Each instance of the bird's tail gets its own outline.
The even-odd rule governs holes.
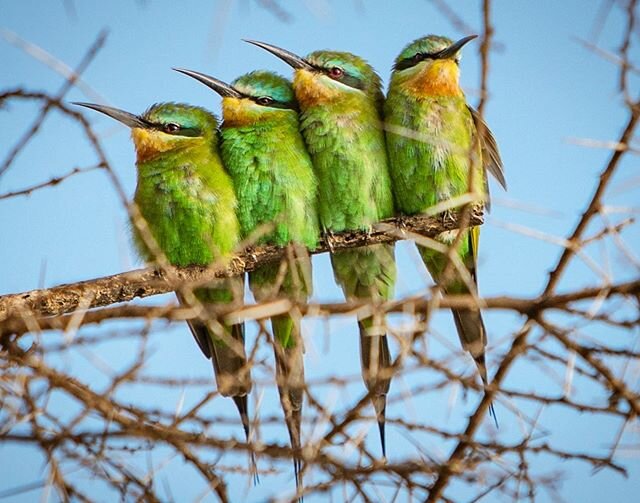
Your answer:
[[[372,332],[373,320],[370,318],[359,320],[359,336],[362,374],[367,388],[370,393],[378,424],[381,445],[383,456],[386,457],[385,423],[386,419],[386,396],[389,390],[392,376],[390,353],[386,334],[379,335]]]
[[[244,344],[244,323],[218,326],[218,330],[208,322],[196,318],[187,322],[198,345],[205,356],[212,361],[217,387],[220,394],[233,399],[239,413],[247,441],[250,437],[250,425],[248,411],[248,396],[252,387],[250,368],[246,355]],[[237,277],[223,280],[211,284],[206,288],[197,289],[193,292],[198,300],[204,304],[229,303],[242,298],[244,289],[244,278]],[[258,480],[257,471],[254,453],[251,453],[251,471],[255,484]],[[190,305],[183,294],[175,292],[181,304]]]
[[[489,384],[486,362],[486,355],[485,351],[487,338],[486,335],[486,329],[480,311],[452,309],[453,316],[457,331],[463,347],[466,350],[471,354],[475,362],[482,380],[485,387]],[[498,422],[493,403],[489,404],[489,413],[498,428]]]
[[[211,352],[218,390],[223,396],[232,397],[247,395],[251,391],[252,385],[249,367],[244,346],[244,324],[235,324],[225,328],[226,337],[222,338],[214,336],[211,342]]]
[[[485,353],[487,342],[487,334],[480,310],[458,309],[451,309],[458,334],[463,348],[471,354],[476,364],[485,388],[488,384],[488,378]],[[418,249],[427,268],[435,281],[439,283],[447,294],[469,294],[470,290],[468,285],[455,271],[445,285],[442,282],[442,276],[447,268],[448,259],[444,254],[430,248],[419,246]],[[476,265],[479,236],[479,227],[473,227],[467,231],[466,237],[461,240],[458,251],[458,256],[468,270],[471,280],[477,285]],[[497,428],[498,423],[493,404],[490,404],[489,411],[494,420]],[[448,239],[436,238],[444,244],[449,245],[452,243]]]
[[[247,442],[250,437],[250,424],[248,412],[248,395],[252,387],[250,371],[247,361],[244,346],[244,324],[238,324],[225,327],[225,338],[219,338],[213,335],[205,323],[198,320],[190,320],[189,326],[200,347],[206,356],[211,358],[218,390],[221,395],[232,398],[239,412]],[[254,454],[251,453],[251,473],[255,484],[258,482],[257,467]]]
[[[250,422],[248,410],[248,395],[243,395],[241,396],[232,396],[233,400],[238,410],[245,434],[245,438],[249,443],[251,433],[250,426]],[[250,459],[250,466],[249,470],[255,486],[260,482],[255,454],[252,450],[249,455]]]
[[[452,309],[452,313],[458,334],[463,348],[471,354],[475,361],[480,375],[484,383],[487,384],[488,380],[485,360],[486,330],[480,311]]]
[[[279,393],[292,448],[294,452],[293,461],[297,494],[302,495],[303,485],[301,451],[301,424],[305,382],[303,353],[304,349],[303,342],[300,335],[299,323],[289,315],[274,316],[271,320],[275,339],[274,350],[276,362],[276,377]],[[301,496],[297,500],[302,501]]]
[[[347,300],[364,299],[378,301],[390,299],[393,295],[396,273],[393,245],[379,244],[366,247],[335,252],[331,257],[335,278],[342,288]],[[386,396],[389,390],[391,380],[390,357],[385,329],[381,327],[385,323],[376,323],[376,316],[359,319],[359,336],[362,374],[367,388],[371,396],[377,418],[383,454],[386,457],[385,428]]]
[[[236,324],[225,328],[225,333],[231,336],[227,338],[211,338],[211,354],[218,390],[223,396],[232,398],[239,412],[245,435],[247,441],[249,441],[251,432],[248,408],[248,395],[252,387],[250,371],[244,347],[244,324]],[[250,458],[250,470],[255,484],[259,483],[255,454],[251,451]]]

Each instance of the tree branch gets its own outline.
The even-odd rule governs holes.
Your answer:
[[[599,286],[551,296],[541,296],[533,298],[502,296],[479,298],[472,295],[446,295],[438,299],[435,304],[433,298],[424,296],[384,302],[375,304],[370,301],[354,301],[339,303],[297,303],[289,299],[280,299],[256,305],[238,306],[231,305],[217,306],[207,312],[212,316],[228,316],[233,319],[260,320],[288,313],[294,309],[302,315],[333,315],[353,313],[372,308],[381,313],[406,313],[410,305],[410,312],[425,312],[431,309],[492,309],[507,310],[532,317],[541,312],[554,309],[573,312],[569,305],[575,302],[615,296],[640,296],[640,279],[605,287]],[[32,331],[35,326],[39,330],[64,330],[73,325],[84,326],[116,319],[163,319],[169,321],[183,321],[201,318],[203,313],[198,309],[179,306],[175,304],[147,306],[126,304],[82,313],[82,318],[78,320],[77,313],[62,316],[36,317],[27,320],[23,315],[11,316],[0,322],[0,335],[20,335]],[[640,325],[640,317],[622,322],[631,326]]]
[[[17,317],[25,319],[42,316],[57,316],[74,311],[80,307],[85,309],[105,306],[138,298],[167,293],[186,286],[197,287],[218,278],[236,276],[252,270],[262,265],[282,259],[285,255],[285,248],[268,245],[263,245],[258,247],[251,247],[232,257],[223,264],[215,264],[209,267],[193,266],[172,269],[169,275],[155,268],[147,268],[80,282],[62,285],[48,289],[34,290],[22,293],[0,296],[0,322]],[[374,225],[371,231],[349,231],[333,235],[328,240],[323,238],[312,254],[384,243],[390,243],[416,235],[433,237],[444,231],[456,229],[459,224],[459,216],[455,214],[450,218],[443,219],[438,216],[393,217]],[[482,208],[474,208],[471,215],[470,226],[483,224]],[[170,282],[166,276],[176,277],[178,282]]]

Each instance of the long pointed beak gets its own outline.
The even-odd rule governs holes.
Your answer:
[[[455,56],[459,51],[462,47],[472,40],[478,37],[478,35],[472,35],[463,38],[454,43],[448,47],[444,49],[437,54],[437,59],[447,59]]]
[[[191,77],[197,80],[213,90],[221,96],[225,97],[242,98],[244,95],[228,84],[213,77],[200,72],[179,68],[173,68],[173,70]]]
[[[102,113],[114,119],[131,128],[143,128],[147,129],[151,127],[150,124],[138,116],[116,108],[102,105],[80,102],[73,102],[74,105],[77,105],[92,109]]]
[[[243,39],[244,41],[259,47],[273,54],[288,64],[295,69],[303,69],[313,71],[314,67],[306,61],[306,60],[291,52],[273,45],[257,41]]]

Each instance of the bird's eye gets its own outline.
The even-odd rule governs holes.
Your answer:
[[[272,97],[264,96],[257,99],[256,102],[260,105],[266,106],[271,104],[275,101],[271,98]]]
[[[173,123],[167,123],[164,127],[164,131],[167,133],[174,133],[180,130],[181,128],[179,124]]]
[[[344,71],[342,68],[338,67],[332,67],[329,71],[329,76],[332,78],[336,79],[341,77],[344,75]]]
[[[413,57],[412,59],[415,61],[420,61],[422,58],[422,54],[420,53],[416,53]]]

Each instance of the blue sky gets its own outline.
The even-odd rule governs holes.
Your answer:
[[[615,140],[627,118],[618,92],[616,67],[585,49],[578,40],[589,40],[613,52],[619,46],[624,20],[618,8],[596,32],[599,1],[529,2],[494,1],[494,23],[498,47],[492,52],[486,118],[500,144],[509,186],[508,194],[492,183],[493,209],[483,229],[479,274],[481,294],[531,296],[539,293],[561,249],[555,243],[535,237],[538,232],[561,238],[571,230],[597,182],[597,176],[609,155],[608,150],[578,146],[573,139]],[[286,7],[293,18],[285,23],[249,0],[206,2],[124,1],[105,2],[3,2],[0,26],[39,46],[74,67],[102,28],[110,28],[106,45],[82,77],[108,104],[138,113],[157,101],[186,101],[219,111],[219,98],[203,86],[170,70],[177,66],[203,71],[228,81],[247,71],[265,67],[288,75],[290,69],[270,55],[241,41],[242,37],[267,41],[302,54],[321,48],[352,51],[368,59],[387,83],[394,56],[410,41],[431,32],[455,38],[470,33],[459,31],[428,1],[387,2],[308,0]],[[103,173],[92,171],[30,196],[0,201],[3,236],[0,252],[0,294],[112,274],[141,265],[132,252],[127,233],[126,213]],[[55,112],[0,182],[0,193],[31,185],[96,161],[78,129]],[[348,317],[331,321],[331,330],[345,336],[326,338],[324,324],[308,320],[307,374],[310,380],[336,374],[354,381],[343,391],[328,390],[320,396],[344,405],[361,395],[354,322]],[[565,470],[565,481],[559,492],[569,501],[612,499],[631,502],[640,487],[640,460],[626,457],[630,478],[540,457],[540,470]],[[210,366],[199,354],[184,325],[176,324],[153,333],[149,374],[210,377]],[[399,396],[419,383],[421,373],[412,373],[394,382],[389,417],[415,417],[439,425],[461,426],[476,400],[458,397],[450,408],[451,390],[424,396],[407,405]],[[618,425],[613,421],[548,408],[540,418],[552,440],[571,448],[594,449],[608,445]],[[54,92],[64,79],[0,38],[0,90],[17,87]],[[89,117],[104,140],[108,157],[129,195],[135,188],[134,156],[127,130],[94,113]],[[16,463],[0,473],[0,488],[39,479],[43,465],[39,455],[17,446],[1,446],[0,463],[14,456],[34,462]],[[397,245],[399,272],[397,296],[419,291],[431,284],[410,242]],[[606,204],[621,208],[638,207],[638,178],[635,158],[625,159],[611,186]],[[14,102],[0,112],[1,158],[33,120],[37,107]],[[126,401],[140,399],[174,408],[183,392],[187,403],[195,403],[207,389],[190,387],[183,390],[156,388],[153,394],[131,387],[122,395]],[[515,366],[506,384],[521,389],[558,390],[552,375],[525,363]],[[589,255],[618,281],[639,274],[614,246],[589,249]],[[188,501],[201,494],[204,484],[174,459],[167,476],[175,498]],[[486,314],[493,351],[504,350],[521,320],[512,314],[495,312]],[[287,471],[246,492],[245,478],[232,476],[234,499],[262,500],[277,489],[293,487]],[[100,389],[106,378],[88,355],[73,355],[55,362]],[[315,299],[323,302],[342,298],[330,274],[327,256],[314,257]],[[476,103],[479,78],[478,43],[465,47],[461,79],[471,103]],[[135,356],[126,340],[100,344],[100,359],[116,370]],[[571,266],[559,289],[573,289],[599,281],[592,271],[579,261]],[[461,0],[447,3],[478,33],[480,11],[476,1]],[[455,349],[458,345],[449,313],[436,315],[434,330]],[[260,415],[278,412],[273,386],[263,385],[253,395],[263,395]],[[391,426],[388,438],[399,459],[413,448],[411,441]],[[518,420],[499,405],[504,439],[519,435]],[[426,438],[422,446],[434,455],[447,454],[450,445]],[[210,404],[210,413],[234,414],[231,403],[218,398]],[[630,227],[622,234],[633,251],[640,247],[638,228]],[[116,334],[132,326],[115,323],[89,333]],[[287,441],[284,429],[271,427],[265,435],[272,440]],[[67,101],[92,101],[75,88],[67,96]],[[464,499],[473,493],[456,484],[450,493]],[[368,446],[377,453],[376,431],[370,430]],[[442,353],[447,345],[436,340],[430,350]],[[14,501],[31,501],[32,492]],[[522,406],[532,416],[536,408]],[[488,422],[482,434],[491,435]],[[459,358],[459,369],[469,362]],[[540,502],[551,497],[543,491]]]

